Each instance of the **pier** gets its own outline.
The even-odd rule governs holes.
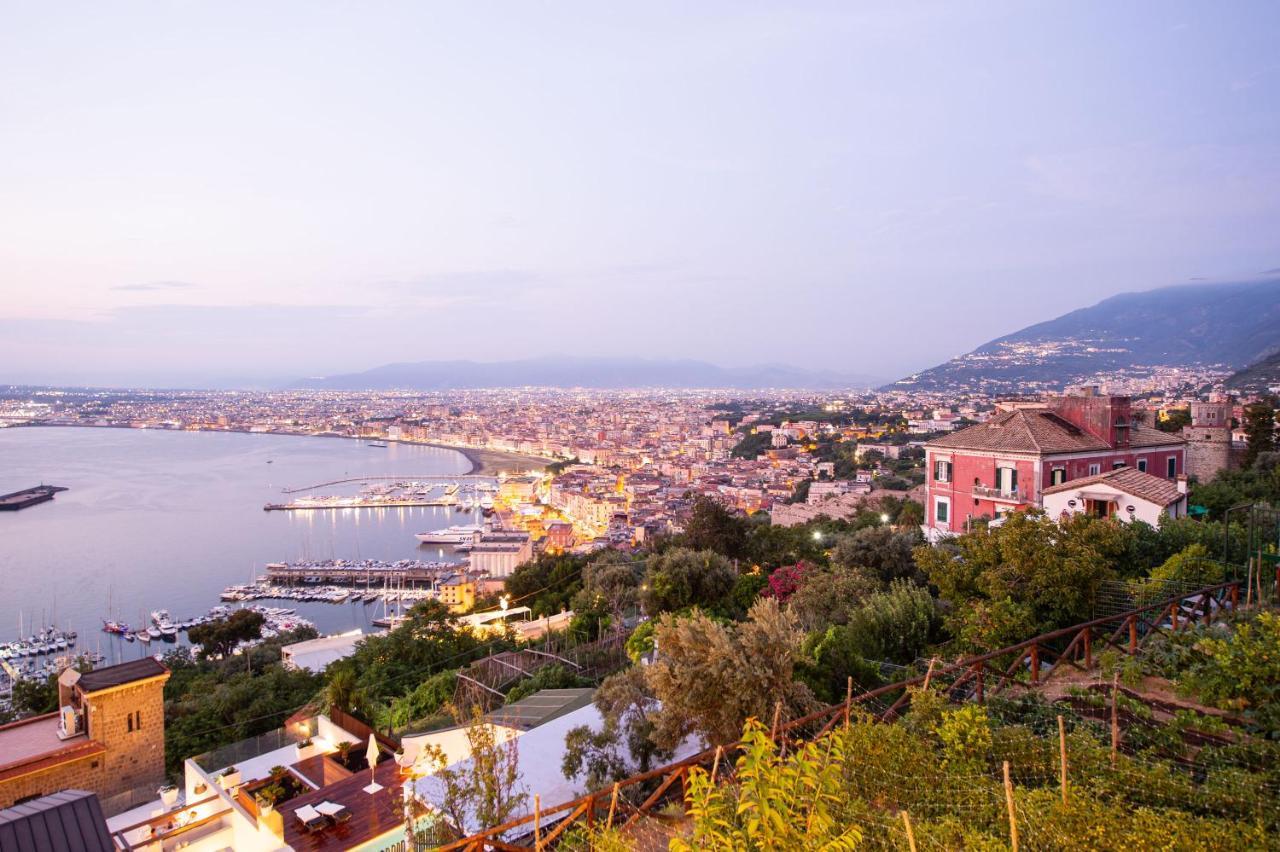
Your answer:
[[[266,579],[270,583],[309,584],[335,584],[351,586],[365,586],[375,582],[431,583],[449,574],[466,569],[466,563],[458,564],[405,560],[394,562],[369,561],[353,562],[338,560],[329,562],[269,563],[266,567]]]
[[[495,482],[498,477],[475,474],[459,475],[434,474],[417,476],[407,475],[386,475],[354,477],[324,482],[309,486],[294,488],[283,488],[282,493],[291,494],[314,490],[330,486],[377,481],[430,482],[445,484],[468,482]]]
[[[383,508],[426,507],[457,506],[457,500],[441,498],[405,499],[350,498],[336,497],[336,498],[297,501],[288,503],[269,503],[264,505],[264,511],[300,511]]]
[[[55,493],[68,490],[67,487],[41,485],[0,496],[0,511],[16,511],[34,505],[52,500]]]

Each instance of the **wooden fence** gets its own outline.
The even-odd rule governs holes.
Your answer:
[[[1192,593],[1048,633],[1002,649],[936,667],[927,674],[879,687],[781,725],[776,731],[791,738],[812,738],[833,729],[858,705],[892,697],[896,700],[877,716],[884,722],[896,719],[911,698],[906,688],[929,682],[943,684],[943,693],[952,700],[981,702],[1008,689],[1037,689],[1068,668],[1084,672],[1094,666],[1096,654],[1109,647],[1127,655],[1136,655],[1153,636],[1180,632],[1197,623],[1208,624],[1239,607],[1242,581],[1236,580],[1196,591]],[[659,812],[659,808],[678,791],[682,801],[690,769],[696,766],[709,767],[718,759],[727,769],[731,764],[730,755],[742,745],[738,742],[720,749],[710,749],[669,765],[624,779],[613,786],[496,826],[440,847],[441,852],[495,850],[540,850],[548,848],[575,823],[593,827],[605,815],[608,824],[628,828],[642,818],[663,821],[679,819]],[[627,801],[627,792],[642,791],[657,780],[657,786],[637,805]],[[521,842],[502,839],[507,834]]]

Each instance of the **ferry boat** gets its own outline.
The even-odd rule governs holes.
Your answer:
[[[367,443],[367,447],[380,448],[387,448],[388,446],[387,442],[379,441],[374,440]]]
[[[472,542],[476,536],[483,531],[483,527],[475,525],[456,525],[440,530],[415,534],[415,536],[420,542],[430,544],[460,544]]]

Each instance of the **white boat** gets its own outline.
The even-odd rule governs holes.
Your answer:
[[[477,535],[482,532],[483,527],[475,525],[455,525],[444,529],[430,532],[419,533],[415,536],[420,542],[430,544],[455,544],[468,543],[474,540]]]

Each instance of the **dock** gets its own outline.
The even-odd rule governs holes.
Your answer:
[[[56,493],[69,490],[65,487],[42,485],[37,486],[8,494],[0,495],[0,511],[15,511],[52,500]]]
[[[327,562],[288,563],[284,562],[269,563],[266,567],[266,578],[269,583],[302,584],[333,584],[358,587],[384,581],[411,584],[422,583],[429,584],[449,574],[466,569],[466,563],[458,564],[409,560],[386,562],[371,560],[355,563],[339,560]]]
[[[264,505],[264,511],[301,511],[357,509],[457,506],[457,501],[449,498],[399,499],[388,499],[353,497],[333,497],[308,499],[285,503],[269,503]]]

